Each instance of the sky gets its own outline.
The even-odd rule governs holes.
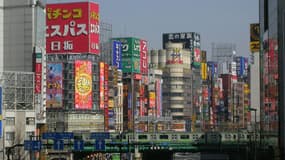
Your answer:
[[[112,25],[112,33],[113,37],[128,37],[132,36],[143,39],[148,40],[149,49],[162,49],[162,33],[187,32],[196,32],[201,34],[201,48],[209,53],[211,50],[211,43],[232,43],[236,44],[237,51],[237,55],[245,56],[249,56],[249,27],[251,23],[258,23],[259,15],[258,0],[95,0],[100,6],[100,19],[101,21]]]

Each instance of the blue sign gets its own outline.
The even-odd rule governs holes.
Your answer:
[[[25,140],[24,143],[24,150],[35,151],[40,151],[41,149],[42,144],[41,141],[37,140],[32,141],[30,140]]]
[[[110,133],[108,132],[95,132],[91,133],[91,134],[90,138],[93,139],[109,139],[110,137]]]
[[[32,150],[32,141],[26,140],[24,142],[24,150]]]
[[[112,46],[112,51],[113,55],[112,60],[113,58],[112,63],[112,65],[117,67],[118,69],[122,69],[122,43],[119,41],[115,41],[114,39]]]
[[[74,134],[71,132],[60,132],[62,133],[54,132],[47,132],[42,134],[42,139],[72,139],[74,138]]]
[[[56,150],[63,150],[64,148],[64,140],[54,140],[53,149]]]
[[[74,150],[76,151],[80,151],[84,149],[84,141],[82,140],[74,140]]]
[[[32,151],[40,151],[41,149],[42,144],[41,141],[37,140],[38,141],[32,141]]]
[[[100,140],[96,140],[95,145],[95,150],[100,151],[104,151],[105,149],[105,140],[99,139]]]

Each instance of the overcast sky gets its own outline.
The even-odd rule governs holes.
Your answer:
[[[113,35],[114,37],[123,36],[134,36],[145,39],[149,42],[149,49],[162,49],[162,33],[171,32],[198,32],[201,36],[201,48],[211,53],[211,43],[216,42],[226,42],[235,43],[237,47],[237,54],[247,56],[249,55],[249,27],[250,23],[258,23],[258,0],[97,0],[100,6],[101,21],[112,24]]]

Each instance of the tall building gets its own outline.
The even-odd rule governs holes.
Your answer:
[[[219,64],[218,69],[218,73],[221,74],[226,74],[230,72],[230,67],[232,60],[233,62],[233,57],[235,56],[236,52],[236,45],[231,43],[212,43],[212,61],[214,61],[218,63]]]
[[[33,70],[34,72],[34,58],[33,54],[35,46],[38,46],[44,49],[45,43],[45,30],[44,7],[44,3],[35,0],[31,1],[4,0],[0,0],[0,60],[1,82],[3,89],[3,135],[2,140],[5,137],[4,148],[11,146],[17,143],[23,143],[24,139],[28,139],[29,136],[36,136],[36,107],[34,104],[34,83],[35,85]],[[18,153],[25,155],[26,159],[30,157],[21,150]],[[18,158],[17,155],[12,158]],[[3,156],[3,159],[8,158]]]
[[[189,50],[184,49],[182,43],[167,43],[166,48],[166,64],[163,70],[163,89],[162,87],[163,93],[163,112],[165,113],[170,112],[173,119],[172,124],[172,130],[177,131],[191,131],[192,103],[192,77],[190,65],[190,54]]]
[[[271,139],[275,139],[275,143],[274,146],[278,146],[279,143],[280,159],[285,159],[285,129],[284,125],[285,117],[285,111],[284,107],[285,103],[285,93],[284,84],[285,76],[284,78],[285,69],[284,62],[285,58],[284,53],[284,44],[285,12],[284,13],[285,6],[285,1],[281,0],[260,0],[259,3],[260,17],[259,15],[260,29],[260,48],[261,46],[260,54],[260,58],[261,88],[261,134],[266,134],[270,133]],[[269,139],[265,138],[264,140]]]

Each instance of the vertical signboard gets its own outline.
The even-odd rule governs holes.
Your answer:
[[[61,108],[62,106],[62,98],[63,94],[62,92],[63,88],[62,83],[63,79],[62,74],[63,70],[62,65],[61,63],[48,63],[47,66],[47,77],[46,84],[47,82],[46,93],[46,104],[47,108]]]
[[[193,67],[198,68],[200,67],[201,59],[201,52],[200,48],[198,48],[194,47],[194,52],[193,56],[194,56],[193,60],[194,60],[192,64]]]
[[[99,101],[100,105],[100,109],[103,110],[104,108],[104,64],[105,63],[101,62],[99,64],[99,77],[100,75],[99,80],[99,84],[100,84],[99,89],[100,103]]]
[[[149,106],[150,110],[149,111],[149,115],[154,115],[155,113],[155,109],[156,97],[155,92],[149,92]]]
[[[46,51],[48,54],[59,53],[86,53],[99,54],[99,8],[98,4],[91,2],[73,2],[69,3],[65,3],[47,4],[46,7]]]
[[[92,109],[92,69],[92,65],[90,61],[80,60],[76,60],[75,63],[75,109]]]
[[[147,41],[143,40],[140,40],[140,70],[141,74],[147,74],[148,72],[148,56],[147,54],[148,50],[147,45]]]
[[[260,27],[259,23],[253,23],[255,24],[250,24],[250,50],[252,53],[257,52],[259,52],[260,46]]]
[[[35,64],[34,62],[35,66],[35,94],[41,94],[42,80],[42,53],[35,53]]]
[[[104,119],[105,125],[104,124],[105,128],[105,131],[108,131],[109,129],[109,121],[108,116],[109,118],[108,114],[109,115],[108,107],[109,97],[108,92],[109,94],[108,84],[108,80],[109,80],[108,76],[109,72],[108,73],[109,69],[109,65],[108,64],[104,64],[104,117],[105,121]]]
[[[0,85],[0,138],[2,138],[2,97],[3,93],[2,88]]]
[[[113,55],[112,53],[113,56],[112,65],[117,67],[117,69],[122,69],[122,43],[119,41],[114,40],[112,43],[112,51]]]
[[[157,108],[156,112],[156,116],[159,117],[162,115],[162,105],[161,103],[162,99],[161,84],[160,80],[156,80],[156,96],[157,94],[156,98],[157,96],[156,101],[156,110]]]

